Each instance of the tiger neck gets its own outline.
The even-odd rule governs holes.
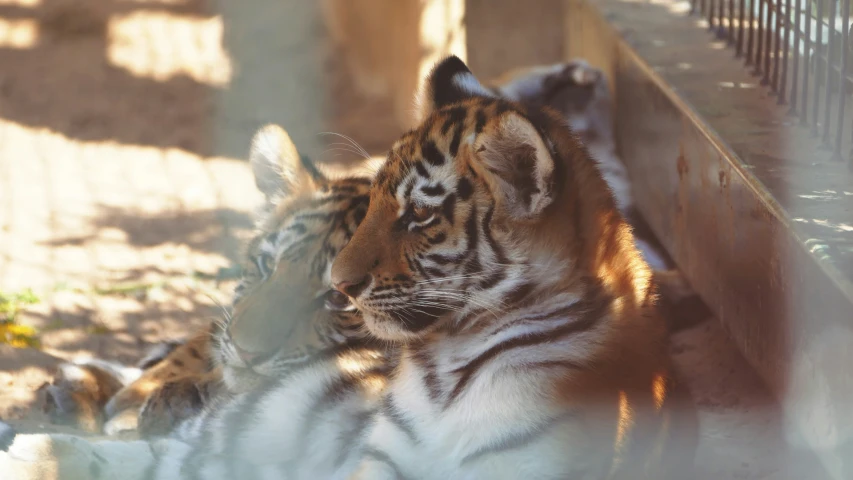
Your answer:
[[[607,321],[612,300],[597,283],[591,283],[576,292],[563,292],[541,297],[533,295],[527,301],[506,309],[497,315],[491,312],[480,312],[469,319],[467,328],[445,329],[431,333],[427,337],[404,346],[399,381],[406,386],[410,367],[437,374],[434,397],[449,406],[461,399],[475,376],[473,372],[483,372],[487,375],[503,378],[517,367],[547,375],[565,376],[567,370],[573,370],[594,363],[600,351],[596,342],[590,342],[584,333],[596,329]],[[527,392],[536,395],[535,389]]]
[[[429,335],[429,342],[436,343],[448,338],[450,343],[458,343],[467,339],[475,343],[482,342],[482,338],[504,332],[510,332],[520,325],[527,325],[518,332],[535,330],[539,327],[558,324],[561,320],[571,322],[572,306],[598,296],[600,283],[593,279],[576,275],[568,265],[564,264],[562,268],[543,266],[528,265],[513,265],[508,271],[517,273],[516,280],[503,285],[496,285],[494,289],[482,293],[484,297],[501,299],[491,303],[484,299],[471,302],[465,309],[454,313],[445,326]],[[561,319],[559,314],[537,325],[524,319],[530,316],[540,316],[565,310],[567,314]]]

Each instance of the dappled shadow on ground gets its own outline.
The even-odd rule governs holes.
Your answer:
[[[186,335],[221,315],[221,306],[231,299],[233,266],[252,227],[250,213],[258,198],[246,163],[216,156],[211,141],[214,95],[230,81],[232,66],[223,46],[223,22],[206,0],[22,0],[0,2],[0,295],[31,290],[39,301],[22,309],[14,322],[33,329],[42,349],[14,349],[0,343],[0,419],[18,418],[35,401],[37,388],[51,376],[58,361],[93,355],[132,364],[149,344]]]
[[[160,341],[181,338],[223,316],[222,307],[228,303],[234,280],[201,279],[188,276],[163,276],[155,283],[114,284],[110,289],[71,289],[52,292],[45,295],[42,302],[28,309],[20,315],[19,321],[35,328],[41,348],[12,349],[9,345],[0,345],[0,418],[9,420],[23,417],[39,418],[38,408],[28,414],[32,406],[40,406],[39,387],[50,380],[60,362],[93,356],[132,365],[137,361],[141,353]]]
[[[38,386],[49,378],[58,361],[86,355],[133,363],[151,343],[184,336],[222,314],[220,305],[228,303],[233,281],[216,277],[232,267],[252,226],[250,213],[258,198],[245,162],[210,156],[210,123],[213,118],[212,94],[229,80],[230,64],[222,49],[222,19],[209,13],[205,1],[41,0],[0,3],[0,295],[31,289],[40,301],[23,309],[15,321],[34,329],[42,349],[16,349],[0,344],[0,418],[18,418],[34,400]]]
[[[127,144],[178,148],[203,155],[208,153],[209,122],[212,115],[211,91],[228,75],[226,61],[216,35],[217,19],[208,13],[205,1],[135,2],[112,0],[44,0],[40,2],[23,2],[19,5],[0,5],[0,114],[3,118],[32,127],[44,127],[74,139],[89,141],[112,140]]]
[[[98,231],[105,229],[115,229],[124,233],[124,243],[134,247],[154,247],[168,243],[177,243],[185,245],[195,251],[220,252],[236,262],[241,242],[235,235],[235,231],[251,229],[253,225],[249,213],[229,208],[223,208],[204,210],[167,212],[155,215],[146,215],[138,212],[102,205],[93,220],[93,232],[81,235],[53,238],[44,242],[48,246],[80,245],[99,240]]]

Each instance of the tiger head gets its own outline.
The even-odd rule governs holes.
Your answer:
[[[494,96],[492,91],[483,87],[459,58],[450,57],[438,64],[426,81],[421,99],[423,122],[395,143],[373,181],[366,218],[332,265],[332,283],[363,312],[368,330],[379,338],[406,341],[436,333],[460,331],[471,318],[485,318],[481,312],[496,314],[512,305],[580,288],[588,278],[601,279],[613,289],[629,290],[634,262],[642,262],[633,249],[629,230],[614,207],[613,199],[592,159],[556,112],[526,107]],[[628,255],[612,255],[621,248]]]
[[[305,159],[301,158],[286,132],[272,124],[260,130],[253,139],[250,158],[257,186],[266,197],[266,202],[259,215],[257,232],[249,243],[241,281],[235,290],[232,312],[217,335],[216,357],[223,366],[224,382],[233,391],[244,391],[265,377],[277,377],[319,350],[365,340],[362,318],[346,296],[330,287],[330,271],[332,260],[349,240],[367,210],[370,179],[361,175],[334,179],[327,178]]]

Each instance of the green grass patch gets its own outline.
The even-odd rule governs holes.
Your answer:
[[[0,343],[7,344],[17,348],[24,348],[29,347],[38,348],[40,345],[36,330],[30,326],[20,325],[16,323],[18,314],[27,306],[39,303],[40,301],[39,297],[33,293],[31,289],[26,289],[16,293],[8,293],[0,291]]]
[[[98,295],[107,295],[130,296],[138,297],[146,295],[150,290],[165,286],[167,282],[161,281],[162,282],[146,283],[135,282],[127,283],[119,283],[104,287],[97,287],[93,288],[92,292]]]

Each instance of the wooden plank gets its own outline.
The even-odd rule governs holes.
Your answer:
[[[700,18],[686,15],[685,2],[640,3],[611,0],[566,0],[567,57],[583,56],[606,71],[614,81],[616,130],[621,154],[628,165],[639,206],[654,230],[745,355],[779,397],[790,421],[790,441],[815,449],[834,478],[853,478],[853,408],[849,407],[853,392],[853,261],[853,177],[842,163],[833,162],[808,130],[798,126],[798,122],[734,57],[734,52],[714,40]]]

